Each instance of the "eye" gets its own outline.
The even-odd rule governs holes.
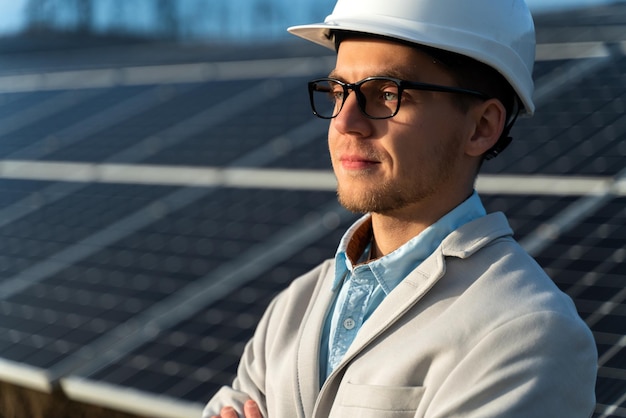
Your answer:
[[[387,82],[381,85],[381,92],[382,100],[386,102],[397,101],[399,98],[399,88],[397,84],[391,82]]]
[[[399,89],[397,84],[392,82],[388,80],[376,80],[375,85],[373,82],[372,85],[375,89],[372,93],[376,90],[377,99],[384,103],[397,101],[399,98]]]
[[[394,101],[398,100],[398,93],[397,89],[392,90],[394,91],[388,90],[386,90],[382,92],[382,97],[384,101]]]
[[[339,102],[343,101],[344,93],[343,87],[342,89],[341,86],[335,86],[334,88],[330,89],[329,93],[331,100],[333,100],[337,102]]]

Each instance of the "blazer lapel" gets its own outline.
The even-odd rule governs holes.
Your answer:
[[[306,416],[305,411],[313,411],[316,400],[319,394],[320,386],[320,341],[328,308],[333,298],[332,285],[334,274],[334,263],[328,263],[328,268],[320,274],[319,280],[312,298],[313,302],[308,308],[300,330],[299,343],[297,351],[297,365],[296,384],[298,388],[297,392],[300,396],[299,401],[302,407],[302,417]]]
[[[398,320],[422,298],[445,273],[444,257],[438,250],[405,278],[382,302],[363,325],[337,368],[341,369],[355,357],[358,353]]]

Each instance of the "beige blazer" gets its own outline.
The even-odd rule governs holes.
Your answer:
[[[469,223],[449,235],[436,251],[394,289],[364,324],[342,362],[321,387],[319,380],[319,344],[322,326],[332,297],[333,261],[329,260],[296,280],[271,303],[260,322],[253,338],[247,345],[232,387],[223,387],[209,402],[202,417],[217,414],[223,405],[239,407],[250,397],[259,403],[265,418],[425,417],[589,418],[594,410],[597,354],[591,332],[580,318],[570,298],[561,292],[539,267],[511,237],[512,233],[503,214],[495,213]]]

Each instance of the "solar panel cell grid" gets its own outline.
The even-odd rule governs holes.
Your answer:
[[[55,98],[62,94],[62,92],[56,91],[45,91],[41,92],[11,93],[4,92],[0,96],[0,121],[2,121],[2,127],[0,128],[0,132],[4,132],[6,123],[10,125],[12,122],[12,117],[19,114],[24,111],[29,109],[38,104]]]
[[[607,62],[601,67],[602,77],[593,72],[578,80],[572,80],[567,89],[541,103],[540,111],[531,119],[520,119],[512,132],[515,140],[508,150],[495,160],[485,165],[484,171],[490,173],[538,173],[556,175],[614,175],[623,169],[626,156],[626,124],[623,101],[626,96],[626,86],[623,75],[626,69],[626,58],[618,58]],[[558,71],[559,64],[554,63],[551,72]]]
[[[50,184],[48,182],[40,181],[26,181],[22,180],[0,179],[0,210],[11,204],[20,201],[26,197],[32,197],[31,204],[36,204],[41,201],[36,199],[34,193],[44,188]]]
[[[106,89],[95,89],[66,93],[50,98],[47,102],[40,104],[33,104],[34,110],[39,109],[38,113],[28,109],[13,117],[24,117],[23,122],[20,118],[16,127],[12,127],[10,120],[8,127],[0,131],[6,137],[2,139],[4,149],[8,151],[5,156],[11,158],[18,156],[25,159],[36,159],[42,154],[61,147],[66,137],[71,131],[66,129],[102,111],[102,106],[106,107],[125,96],[126,92],[121,95],[119,91]],[[8,128],[13,128],[7,132]]]
[[[320,129],[322,133],[317,136],[305,146],[293,150],[286,155],[278,158],[272,162],[271,167],[294,169],[331,170],[331,166],[328,152],[327,129]],[[324,123],[320,119],[319,123]]]
[[[205,97],[213,98],[204,105],[208,109],[214,106],[219,107],[221,101],[238,99],[228,106],[233,110],[229,114],[186,137],[182,137],[180,142],[145,159],[145,163],[158,164],[211,166],[222,166],[282,135],[287,131],[309,120],[310,115],[305,106],[304,88],[305,81],[301,79],[269,81],[275,87],[269,87],[269,92],[258,88],[264,81],[246,81],[246,90],[224,90],[218,85],[207,91]],[[250,105],[251,101],[258,100],[259,95],[268,97],[262,104]],[[285,147],[291,144],[287,141]]]
[[[119,88],[117,100],[102,104],[99,100],[93,100],[90,105],[96,107],[101,112],[109,107],[112,112],[115,106],[121,106],[125,103],[132,103],[133,99],[142,98],[142,110],[138,112],[130,112],[120,115],[111,122],[103,123],[101,129],[95,129],[87,135],[83,135],[78,143],[74,143],[69,147],[61,148],[45,156],[46,160],[71,161],[90,161],[97,162],[108,159],[116,161],[118,154],[141,141],[154,135],[158,137],[164,130],[192,116],[208,106],[206,101],[202,99],[211,88],[218,92],[228,86],[218,87],[214,84],[186,84],[166,87]],[[150,148],[145,151],[150,153]]]
[[[254,245],[260,244],[277,231],[301,219],[322,202],[335,199],[332,192],[300,192],[252,191],[232,189],[212,193],[195,204],[161,217],[147,228],[129,232],[127,237],[20,290],[5,298],[3,307],[7,318],[14,317],[14,321],[4,321],[2,325],[6,333],[18,332],[29,336],[18,341],[29,350],[13,350],[7,347],[4,358],[39,367],[54,368],[55,363],[70,357],[80,348],[87,346],[147,309],[165,299],[201,276],[209,274],[219,263],[235,259],[239,254]],[[106,187],[103,192],[96,185],[73,197],[72,203],[59,201],[58,210],[52,204],[47,211],[48,216],[37,215],[54,225],[69,222],[68,231],[82,224],[72,222],[73,213],[91,205],[104,205],[103,201],[114,188]],[[236,336],[241,334],[241,324],[254,325],[256,316],[238,313],[234,323],[213,331],[207,329],[204,335],[221,334]],[[146,191],[118,206],[117,217],[152,202],[148,197],[157,197],[161,189],[157,188],[151,192]],[[256,233],[250,210],[253,206],[259,208],[256,218],[266,219],[271,214],[279,214]],[[243,291],[248,306],[257,302],[256,293]],[[126,191],[132,195],[133,187],[119,186],[119,199]],[[230,317],[243,305],[233,302]],[[16,238],[17,244],[23,244],[24,238]],[[34,341],[46,341],[40,348]],[[61,245],[54,250],[65,250]]]
[[[564,234],[554,243],[538,256],[538,260],[561,288],[573,297],[579,313],[592,329],[597,343],[600,362],[596,392],[600,409],[618,402],[623,406],[626,401],[623,397],[626,392],[626,375],[624,371],[624,336],[626,332],[626,265],[624,261],[626,257],[626,243],[623,238],[626,231],[626,199],[618,198],[613,200]],[[614,416],[598,414],[595,416]]]
[[[43,206],[15,221],[0,227],[0,240],[4,255],[9,256],[13,255],[24,258],[30,255],[32,264],[62,251],[69,245],[74,244],[114,222],[124,215],[147,205],[168,188],[142,189],[140,193],[137,187],[127,186],[94,186],[85,187],[80,193],[69,194],[63,198]],[[19,273],[19,269],[25,267],[22,263],[13,262],[4,268],[4,278]],[[30,195],[35,199],[45,197],[46,190]]]
[[[483,195],[482,198],[485,208],[488,213],[495,212],[502,212],[506,214],[507,218],[517,240],[522,240],[526,236],[537,228],[541,223],[545,222],[556,215],[577,198],[573,197],[537,196],[512,195]]]
[[[533,79],[537,80],[550,74],[554,72],[562,71],[560,70],[569,63],[569,60],[549,60],[547,61],[536,61],[533,70]]]

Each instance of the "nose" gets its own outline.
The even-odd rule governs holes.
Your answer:
[[[331,125],[335,129],[342,134],[348,134],[365,137],[371,134],[372,124],[370,119],[366,117],[360,109],[356,94],[354,91],[350,91],[338,115],[332,120]]]

